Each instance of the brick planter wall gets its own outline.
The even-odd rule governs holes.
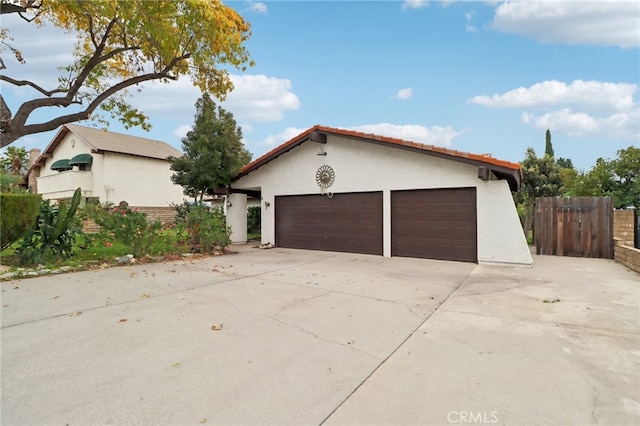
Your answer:
[[[82,228],[83,232],[90,234],[97,233],[100,231],[100,226],[96,224],[93,220],[89,219],[84,219],[82,222]]]
[[[623,210],[614,210],[613,227],[613,236],[620,240],[621,244],[633,247],[634,245],[634,218],[636,211],[632,209],[625,209]]]
[[[158,220],[164,224],[170,224],[174,223],[176,215],[176,210],[172,207],[143,207],[129,206],[130,209],[137,209],[147,215],[147,219],[152,222]]]
[[[158,220],[164,224],[173,224],[176,216],[176,210],[172,207],[141,207],[129,206],[130,210],[137,209],[146,214],[148,221],[152,222]],[[90,219],[87,219],[82,221],[82,228],[85,233],[98,233],[100,230],[100,226]]]
[[[622,244],[621,240],[616,238],[614,246],[614,260],[617,262],[638,273],[640,273],[640,250],[630,246]]]

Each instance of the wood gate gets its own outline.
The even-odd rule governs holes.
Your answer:
[[[613,203],[610,197],[542,197],[535,200],[534,242],[537,254],[582,257],[607,258],[613,259]]]

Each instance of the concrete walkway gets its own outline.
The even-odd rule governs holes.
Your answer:
[[[256,424],[437,424],[479,422],[506,424],[636,424],[640,423],[640,329],[638,275],[608,260],[537,257],[532,269],[490,267],[461,263],[280,249],[262,250],[247,249],[238,254],[212,258],[114,268],[1,283],[2,313],[1,424],[135,425]]]

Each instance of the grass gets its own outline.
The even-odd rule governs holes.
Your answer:
[[[86,234],[78,237],[73,249],[73,256],[68,259],[61,259],[48,261],[44,266],[48,268],[67,266],[77,267],[95,264],[113,263],[116,259],[125,255],[130,254],[130,250],[122,244],[116,241],[110,240],[106,240],[99,234]],[[163,230],[147,254],[148,257],[154,257],[173,254],[181,254],[189,251],[189,247],[178,242],[178,237],[175,229]],[[16,242],[2,252],[1,260],[3,265],[10,266],[14,268],[21,266],[15,253],[20,243]]]
[[[118,258],[132,253],[125,245],[111,239],[106,239],[102,234],[86,234],[78,236],[73,249],[73,257],[66,259],[56,259],[48,261],[43,265],[47,269],[51,269],[69,266],[75,269],[83,269],[104,264],[113,264]],[[189,252],[190,247],[180,242],[175,228],[169,228],[162,231],[151,247],[146,257],[149,258],[183,254]],[[25,266],[37,266],[35,265],[20,265],[15,253],[20,244],[20,240],[0,253],[0,260],[3,265],[10,266],[12,270]],[[247,233],[248,240],[260,239],[260,233]]]

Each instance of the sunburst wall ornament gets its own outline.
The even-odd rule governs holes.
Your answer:
[[[327,165],[323,165],[317,170],[316,175],[316,181],[320,188],[325,189],[329,187],[333,184],[335,177],[335,173],[332,167]]]

